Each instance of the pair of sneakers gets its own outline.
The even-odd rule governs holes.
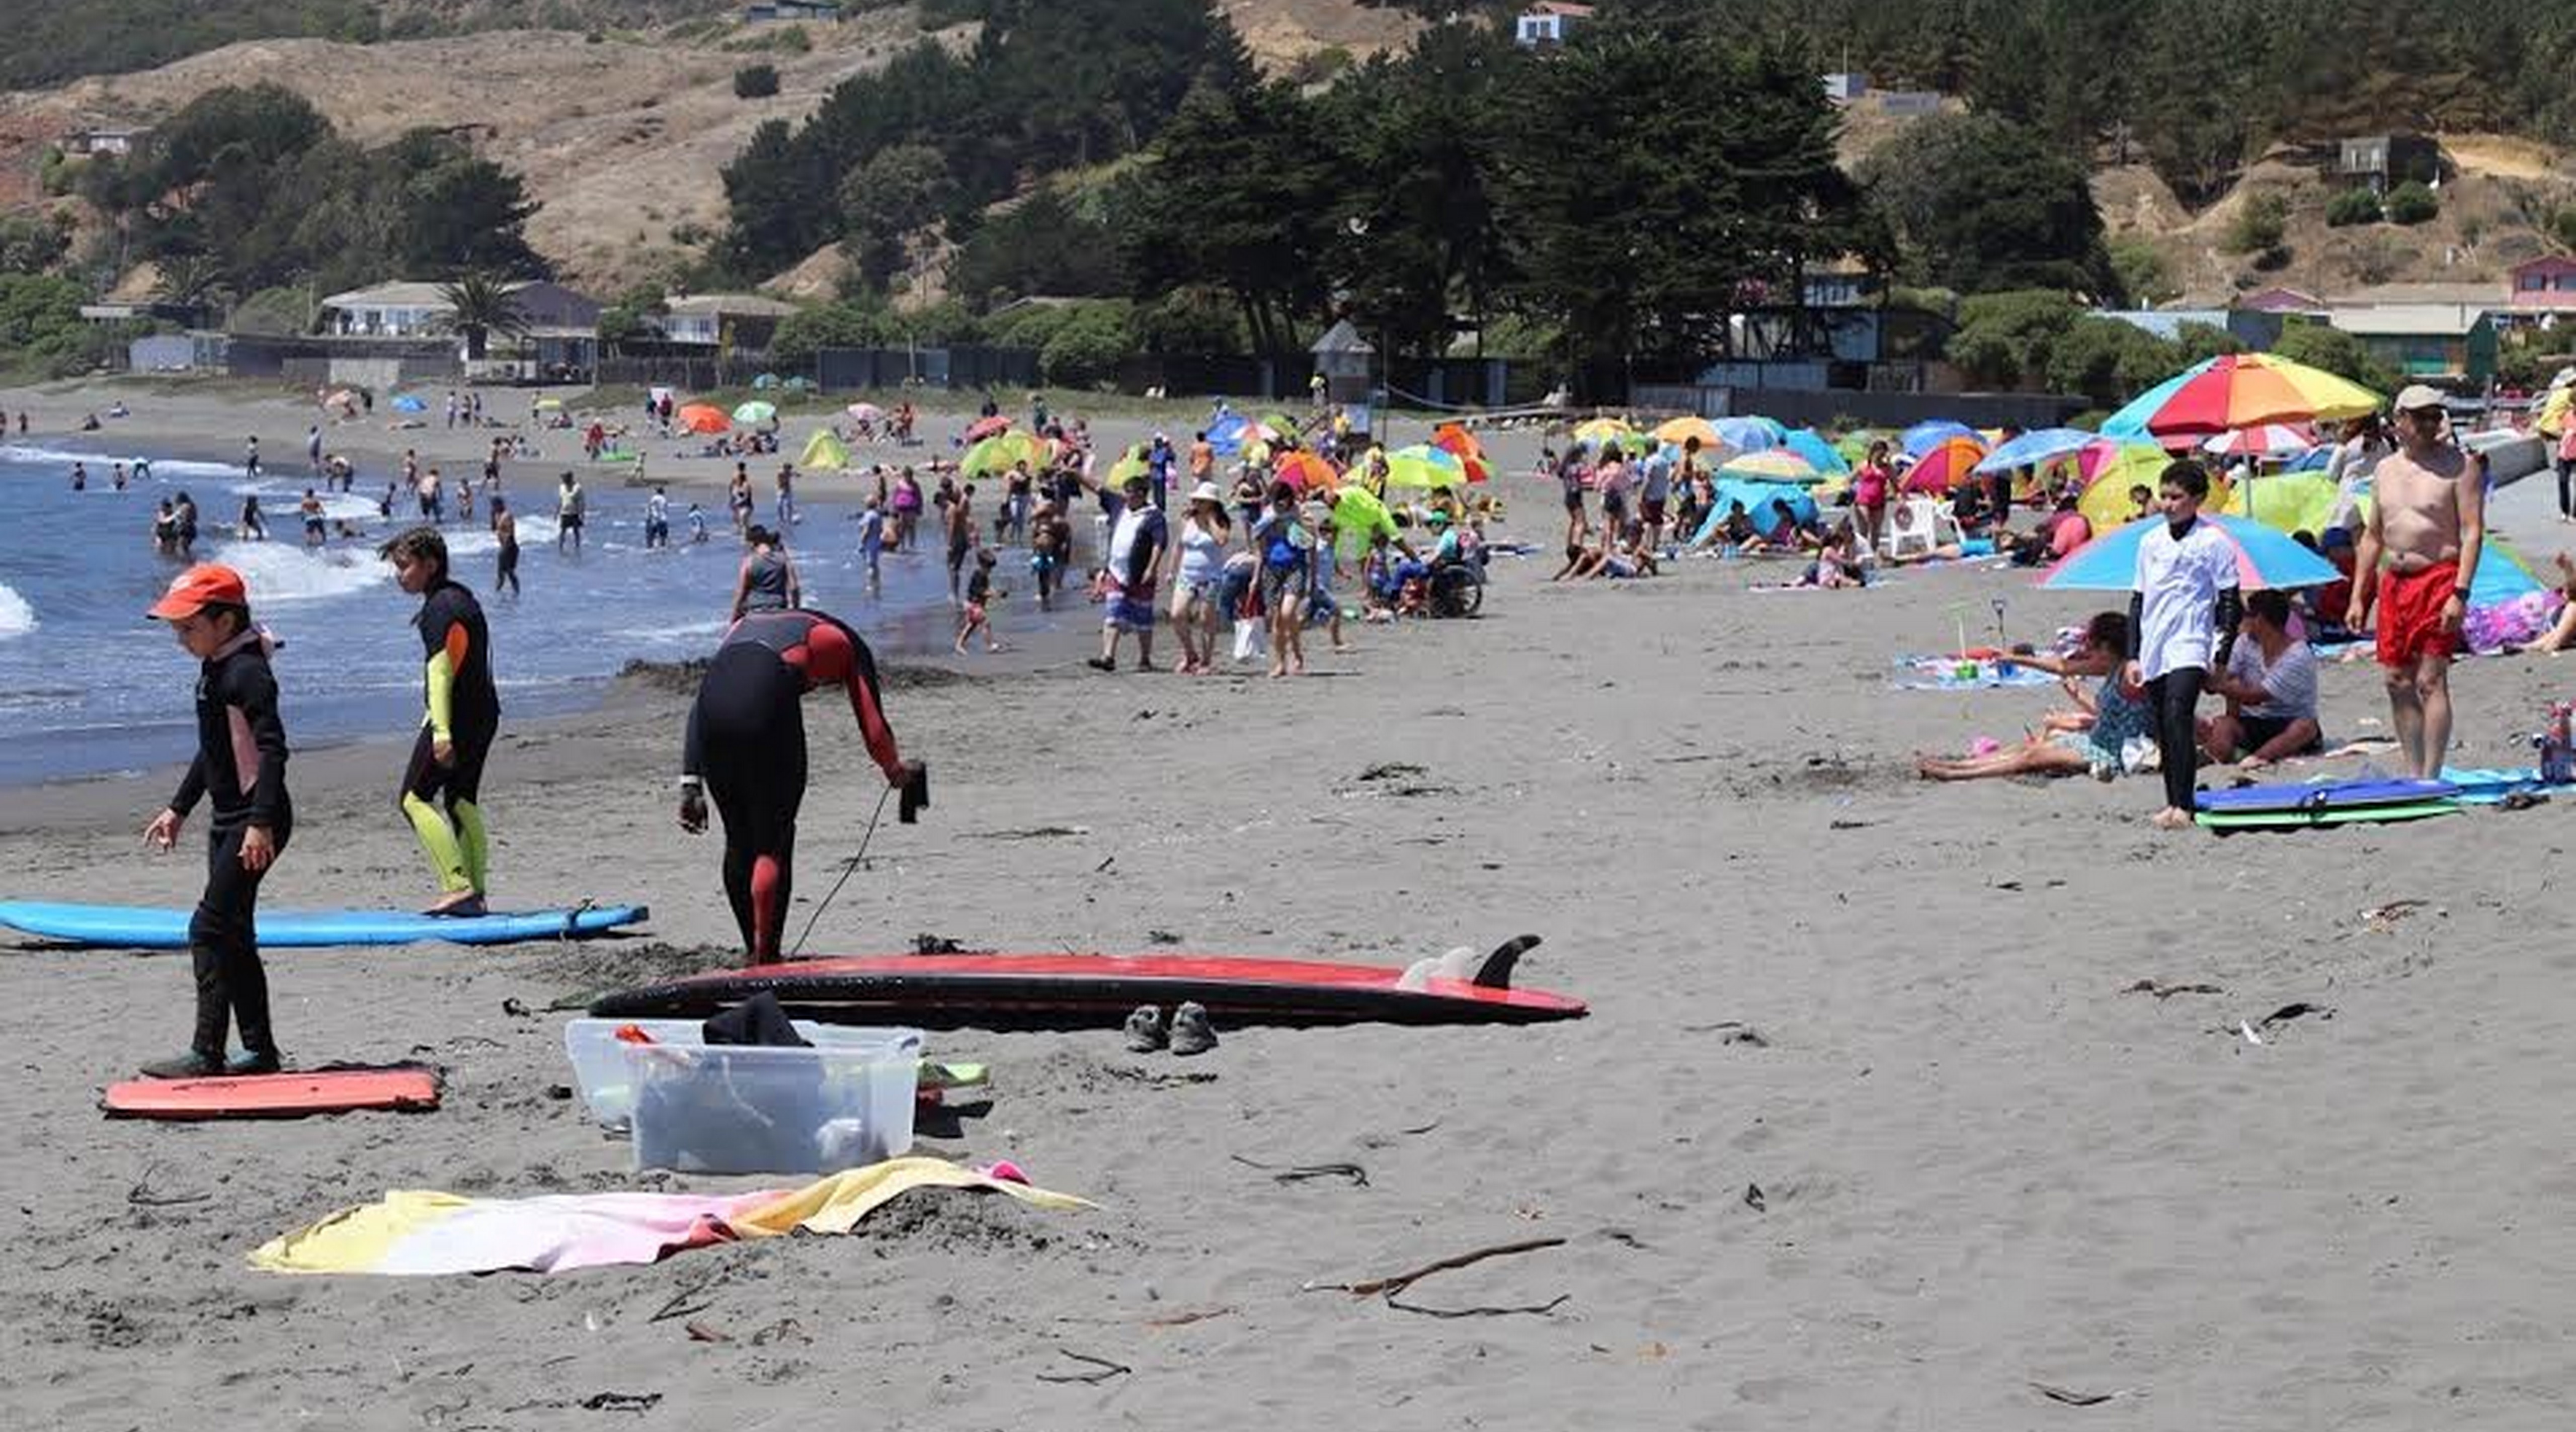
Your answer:
[[[1217,1047],[1218,1037],[1205,1008],[1197,1002],[1184,1002],[1175,1007],[1167,1023],[1161,1011],[1152,1005],[1141,1006],[1128,1017],[1125,1023],[1126,1046],[1131,1052],[1146,1053],[1167,1049],[1175,1055],[1185,1057],[1205,1053]]]

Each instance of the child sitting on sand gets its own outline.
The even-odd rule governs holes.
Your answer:
[[[2105,611],[2089,621],[2083,646],[2076,656],[2052,664],[2064,675],[2095,675],[2101,679],[2090,695],[2070,682],[2069,692],[2093,717],[2086,730],[2062,730],[2054,716],[2016,747],[1984,749],[1959,758],[1918,756],[1918,775],[1927,780],[1954,781],[2027,775],[2059,776],[2088,770],[2105,782],[2130,768],[2127,754],[2132,744],[2147,741],[2154,726],[2143,688],[2126,683],[2122,669],[2129,656],[2129,622],[2125,613]]]

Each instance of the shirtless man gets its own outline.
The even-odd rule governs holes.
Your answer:
[[[2486,465],[2449,442],[2442,394],[2424,385],[2411,385],[2397,396],[2399,449],[2381,460],[2374,475],[2375,501],[2360,539],[2347,625],[2358,631],[2378,596],[2377,650],[2390,696],[2392,716],[2411,777],[2439,779],[2453,723],[2447,675],[2460,635],[2483,541]]]

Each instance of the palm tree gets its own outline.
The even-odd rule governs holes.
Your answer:
[[[491,333],[513,338],[527,331],[530,321],[518,305],[511,285],[486,273],[469,272],[439,287],[440,300],[450,309],[446,326],[466,337],[466,359],[477,362],[486,356],[487,340]]]
[[[152,294],[156,301],[188,309],[202,317],[207,310],[220,308],[229,291],[219,267],[210,256],[199,254],[182,254],[160,260]]]

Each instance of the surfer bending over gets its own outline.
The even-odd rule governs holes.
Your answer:
[[[393,563],[401,590],[424,598],[415,623],[424,644],[425,717],[408,763],[399,801],[441,886],[441,897],[424,912],[435,915],[474,916],[485,913],[490,841],[478,798],[485,761],[497,732],[500,709],[490,664],[488,627],[476,598],[450,575],[447,547],[438,531],[424,525],[385,542],[378,554]]]
[[[265,636],[251,621],[244,581],[231,567],[206,563],[183,572],[147,614],[168,623],[179,644],[203,663],[196,685],[196,714],[200,748],[171,801],[144,829],[145,842],[164,851],[174,848],[185,819],[203,796],[213,798],[206,884],[188,926],[196,985],[196,1019],[189,1052],[141,1066],[144,1077],[167,1079],[278,1072],[282,1062],[274,1040],[264,970],[256,947],[255,904],[261,879],[288,842],[293,815],[284,779],[288,753]],[[237,1026],[246,1054],[227,1064],[227,1023]]]
[[[928,801],[925,768],[904,762],[883,713],[873,657],[863,640],[844,622],[818,611],[754,611],[735,623],[721,643],[693,703],[686,728],[679,822],[691,834],[705,829],[708,786],[725,827],[723,883],[752,964],[780,960],[783,929],[792,891],[792,861],[797,819],[807,782],[807,751],[801,703],[805,693],[830,684],[845,687],[867,749],[889,785],[903,792],[899,818],[908,824]]]

